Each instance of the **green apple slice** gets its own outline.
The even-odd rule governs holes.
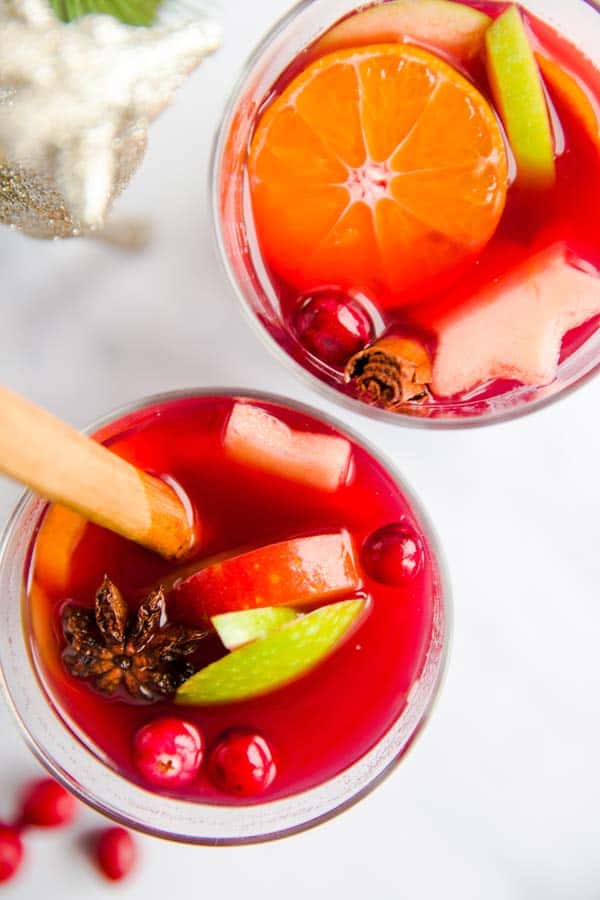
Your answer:
[[[553,186],[556,177],[552,129],[540,72],[520,13],[516,6],[511,6],[491,25],[486,34],[487,66],[488,76],[495,102],[504,123],[517,164],[517,182],[525,187],[546,188]]]
[[[268,607],[256,609],[246,610],[222,614],[212,617],[211,622],[223,644],[229,650],[233,650],[250,642],[264,637],[295,620],[299,616],[296,611],[288,607]]]
[[[367,605],[364,599],[354,599],[325,606],[286,625],[265,638],[249,643],[203,669],[186,681],[177,691],[176,703],[183,705],[216,705],[252,699],[282,687],[306,674],[333,652],[348,635]]]
[[[319,54],[376,43],[396,42],[408,39],[425,44],[454,56],[460,62],[467,63],[483,50],[485,33],[492,20],[487,15],[465,4],[448,0],[391,0],[391,2],[379,3],[345,19],[328,31],[315,46],[315,51]]]

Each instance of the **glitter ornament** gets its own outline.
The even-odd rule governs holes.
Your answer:
[[[193,1],[164,0],[150,28],[124,24],[109,15],[88,14],[68,24],[59,20],[46,0],[0,0],[0,221],[36,237],[64,237],[95,232],[102,227],[112,201],[128,183],[144,155],[149,123],[160,113],[188,74],[219,44],[220,30]]]

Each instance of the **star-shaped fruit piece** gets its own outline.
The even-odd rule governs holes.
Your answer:
[[[432,389],[437,396],[448,397],[462,393],[493,378],[514,379],[524,384],[540,386],[548,384],[555,379],[563,336],[600,313],[600,277],[570,259],[566,245],[560,242],[535,255],[500,279],[479,292],[466,304],[455,308],[443,319],[437,323],[438,345],[433,367]]]
[[[179,0],[164,0],[153,27],[128,26],[107,15],[86,15],[68,24],[59,20],[45,0],[17,0],[0,4],[0,222],[12,224],[36,236],[64,236],[101,225],[111,201],[131,177],[145,150],[148,125],[170,101],[176,89],[207,53],[217,48],[220,30],[198,9]]]

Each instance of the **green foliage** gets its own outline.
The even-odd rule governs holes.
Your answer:
[[[157,10],[163,0],[50,0],[52,8],[59,19],[65,23],[69,23],[82,16],[92,13],[111,15],[126,24],[137,26],[149,26],[153,24]]]

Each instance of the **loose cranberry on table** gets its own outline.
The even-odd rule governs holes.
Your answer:
[[[32,783],[28,788],[23,798],[21,820],[24,825],[48,828],[59,827],[69,824],[73,821],[77,813],[78,803],[71,793],[51,778],[45,778]]]
[[[371,534],[364,543],[362,551],[363,563],[368,574],[379,583],[391,586],[401,586],[408,580],[413,578],[422,570],[424,563],[424,551],[421,539],[412,526],[405,520],[382,527]]]
[[[200,730],[194,725],[175,717],[166,717],[151,722],[139,730],[134,738],[133,757],[136,768],[146,782],[159,787],[179,787],[189,783],[196,778],[202,763],[204,748],[204,740]]]
[[[130,832],[120,827],[113,827],[103,830],[98,836],[95,851],[95,857],[98,868],[105,877],[113,881],[120,881],[129,875],[137,863],[138,855],[137,847]]]
[[[16,874],[21,865],[23,857],[23,845],[18,830],[6,825],[0,825],[0,883],[8,881]]]
[[[296,314],[294,323],[296,332],[301,343],[316,357],[333,366],[343,366],[349,358],[362,349],[372,338],[372,325],[367,314],[356,301],[342,293],[336,293],[332,291],[315,294],[305,302]]]
[[[244,730],[233,730],[224,736],[212,749],[208,763],[208,773],[211,780],[216,787],[226,793],[243,797],[249,797],[259,794],[271,785],[276,775],[276,767],[271,748],[263,736]]]

